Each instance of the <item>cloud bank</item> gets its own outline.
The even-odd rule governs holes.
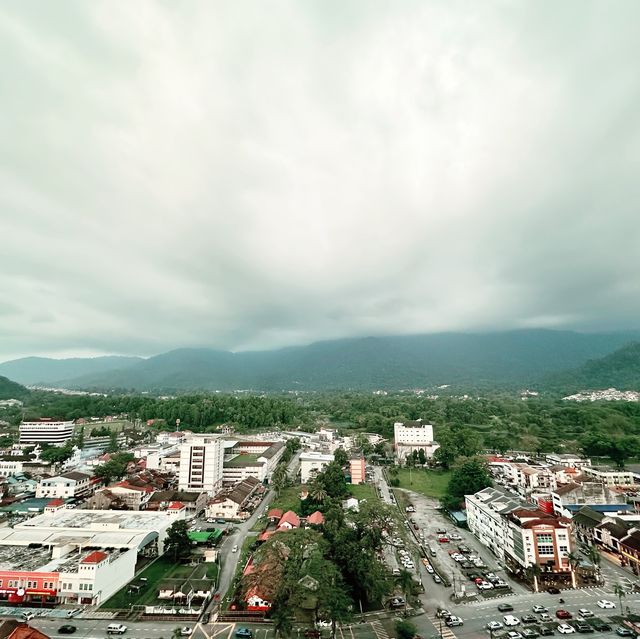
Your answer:
[[[0,273],[0,357],[63,353],[154,353],[178,346],[201,345],[230,349],[267,348],[333,337],[540,326],[591,329],[637,327],[640,308],[640,84],[637,73],[639,4],[634,0],[609,2],[382,2],[86,2],[6,3],[0,7],[0,232],[3,252]]]

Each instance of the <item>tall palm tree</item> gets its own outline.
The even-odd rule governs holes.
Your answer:
[[[576,579],[576,568],[579,564],[581,560],[578,554],[571,551],[567,556],[567,560],[569,567],[571,576],[572,588],[577,588]]]
[[[594,565],[596,573],[599,577],[600,571],[601,556],[598,548],[593,545],[589,545],[587,553],[587,557],[592,564]]]
[[[323,503],[329,496],[327,492],[323,486],[316,482],[314,482],[311,487],[309,494],[314,501],[318,503]]]
[[[526,570],[527,577],[533,581],[534,590],[536,593],[539,592],[539,586],[538,579],[542,573],[542,571],[540,567],[537,563],[533,563],[528,566]]]
[[[614,585],[613,590],[614,594],[618,596],[619,600],[620,609],[620,613],[624,618],[624,612],[622,603],[622,599],[626,596],[626,592],[621,584],[618,583]]]

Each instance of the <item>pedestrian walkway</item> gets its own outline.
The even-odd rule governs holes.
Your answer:
[[[457,639],[456,635],[451,628],[442,622],[442,619],[438,618],[434,613],[426,614],[434,626],[436,630],[443,639]]]
[[[390,637],[380,620],[369,621],[371,627],[376,635],[377,639],[390,639]]]

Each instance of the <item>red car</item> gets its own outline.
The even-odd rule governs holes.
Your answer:
[[[441,537],[437,540],[441,543],[448,543],[449,541],[450,540],[446,537]]]
[[[566,610],[562,609],[558,609],[555,614],[557,618],[562,619],[570,619],[572,618],[572,614]]]

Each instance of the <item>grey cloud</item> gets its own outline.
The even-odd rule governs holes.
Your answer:
[[[4,251],[0,288],[11,312],[0,312],[1,356],[71,352],[151,353],[182,345],[261,348],[350,335],[541,326],[588,328],[630,327],[640,311],[637,212],[640,147],[637,21],[640,9],[636,1],[615,2],[422,2],[248,3],[66,2],[53,8],[21,2],[0,7],[0,234]]]

